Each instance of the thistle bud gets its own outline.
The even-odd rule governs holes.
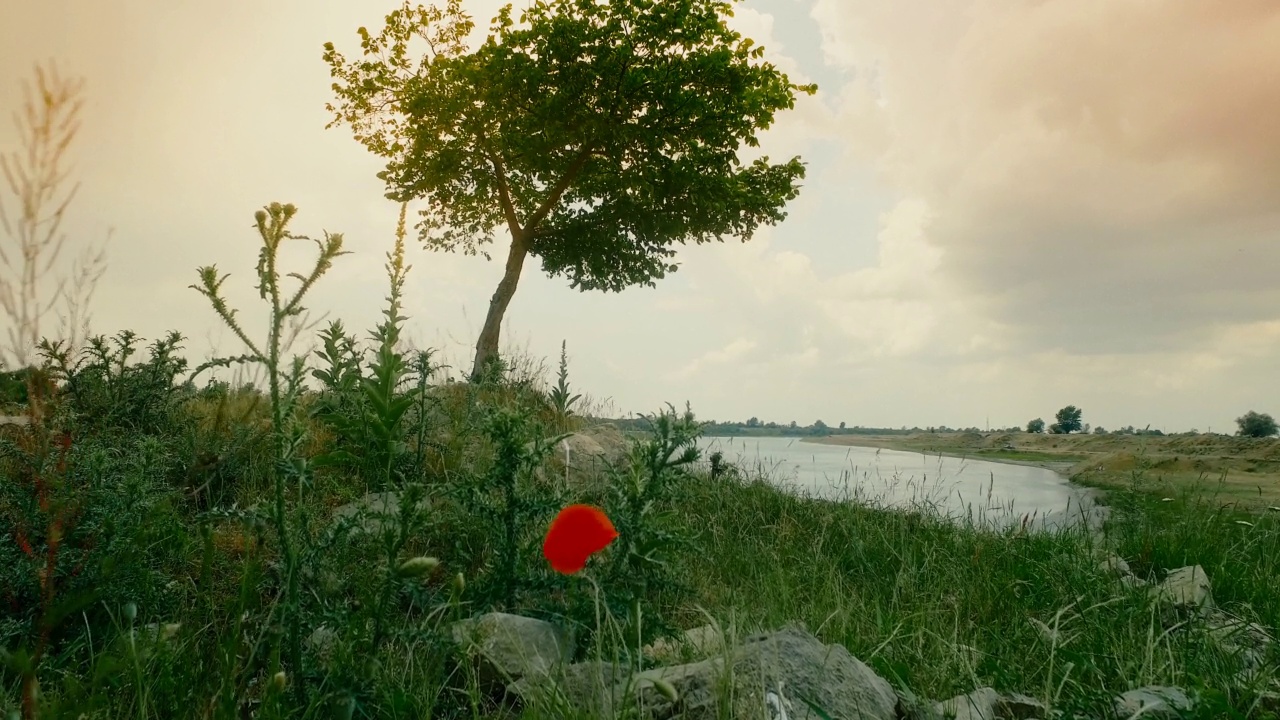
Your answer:
[[[657,678],[653,678],[651,681],[655,690],[671,703],[675,703],[679,696],[678,692],[671,683],[663,679]]]
[[[124,605],[123,612],[124,617],[131,623],[136,619],[137,613],[137,604],[131,601]]]
[[[283,691],[287,684],[287,674],[282,670],[275,673],[272,678],[272,683],[277,691]]]
[[[439,560],[434,557],[430,557],[418,556],[405,561],[398,568],[397,573],[400,577],[407,578],[416,578],[432,572],[440,565]]]
[[[459,572],[455,577],[453,581],[454,588],[457,593],[460,594],[464,592],[466,584],[463,573]]]

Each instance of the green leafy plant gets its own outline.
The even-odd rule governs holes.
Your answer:
[[[557,385],[548,393],[556,414],[556,422],[561,432],[569,430],[570,419],[574,414],[573,406],[582,398],[580,394],[570,394],[568,379],[568,373],[566,349],[566,342],[562,341],[561,354],[557,379]]]
[[[388,254],[387,271],[391,286],[384,318],[371,337],[376,344],[367,377],[363,375],[362,362],[353,340],[345,336],[340,322],[335,321],[322,336],[323,350],[316,353],[329,364],[327,368],[313,370],[311,375],[323,382],[328,394],[313,413],[337,433],[338,439],[334,449],[316,458],[316,466],[355,465],[359,453],[359,465],[368,469],[374,488],[383,490],[398,486],[397,472],[409,457],[405,439],[405,418],[414,401],[415,395],[401,392],[403,386],[412,380],[408,362],[396,348],[400,338],[400,325],[406,318],[400,315],[403,282],[410,267],[404,263],[404,246],[406,206],[401,205],[394,249]],[[420,358],[418,369],[420,377],[430,376],[429,352]]]
[[[670,602],[687,594],[687,583],[682,582],[670,564],[676,553],[689,546],[691,538],[679,530],[675,521],[681,481],[689,478],[688,471],[701,456],[696,441],[702,430],[688,406],[682,415],[669,404],[666,410],[647,418],[651,426],[650,436],[643,441],[633,443],[626,467],[615,468],[607,508],[620,535],[602,581],[611,612],[627,619],[626,637],[635,639],[641,644],[674,630],[668,623],[670,605],[657,607],[654,600],[664,596]],[[642,614],[642,605],[650,605],[649,611]],[[641,625],[642,616],[653,620]]]
[[[287,512],[286,488],[296,488],[295,497],[300,496],[311,471],[305,458],[298,455],[307,428],[295,414],[301,393],[305,359],[295,356],[287,372],[283,368],[282,348],[287,321],[303,314],[302,298],[331,266],[334,259],[342,254],[342,235],[326,233],[325,241],[313,240],[321,250],[313,268],[306,276],[292,272],[288,276],[300,282],[292,297],[284,298],[281,286],[281,273],[277,266],[277,254],[284,240],[309,239],[290,233],[286,227],[298,211],[294,206],[273,203],[255,214],[256,226],[262,242],[257,269],[260,297],[270,302],[268,341],[261,347],[249,337],[220,293],[226,275],[219,277],[215,266],[199,267],[200,284],[191,286],[209,299],[215,311],[249,349],[248,354],[226,358],[216,358],[201,365],[191,377],[208,368],[239,363],[256,363],[266,368],[274,450],[274,499],[271,514],[282,556],[286,588],[284,602],[280,609],[282,625],[286,627],[286,658],[299,679],[293,685],[295,697],[301,703],[307,695],[301,675],[302,653],[300,587],[302,547],[307,520],[303,513],[291,518]]]

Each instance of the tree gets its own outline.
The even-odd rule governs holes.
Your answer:
[[[1274,418],[1268,414],[1261,414],[1251,411],[1236,419],[1239,429],[1237,434],[1245,437],[1264,438],[1274,436],[1280,431]]]
[[[1081,419],[1083,411],[1072,404],[1063,408],[1056,413],[1056,423],[1051,427],[1051,432],[1058,434],[1067,434],[1081,430],[1082,426]]]
[[[845,421],[841,421],[838,425],[839,429],[843,430],[846,429],[846,425]]]
[[[1093,435],[1103,435],[1108,433],[1102,426],[1098,426],[1093,429]]]
[[[805,167],[798,157],[772,165],[766,156],[743,166],[736,154],[743,145],[758,146],[757,132],[771,126],[776,111],[793,108],[796,92],[815,93],[816,85],[799,86],[762,58],[762,50],[723,23],[737,0],[614,0],[608,4],[583,0],[548,0],[531,5],[515,23],[510,4],[497,13],[485,43],[469,53],[462,42],[474,25],[455,0],[444,7],[410,7],[407,2],[389,15],[379,37],[359,29],[363,59],[348,62],[329,42],[324,47],[339,105],[327,104],[334,121],[350,125],[357,140],[388,162],[380,176],[393,200],[427,199],[418,229],[426,247],[489,257],[481,248],[493,241],[496,227],[505,227],[511,238],[504,274],[494,293],[476,347],[472,376],[497,355],[500,326],[528,256],[540,258],[544,273],[567,277],[573,289],[616,291],[635,285],[651,286],[678,267],[670,262],[676,244],[722,241],[726,236],[748,241],[759,225],[781,222],[785,204],[798,194]],[[416,64],[408,56],[409,42],[426,38],[431,51]]]
[[[1026,432],[1031,433],[1043,433],[1045,430],[1045,424],[1043,419],[1037,418],[1027,423]]]
[[[757,417],[753,416],[748,419],[746,425],[752,428],[759,427],[760,423]]]
[[[63,196],[57,197],[70,174],[62,162],[79,129],[79,116],[82,105],[83,80],[64,80],[53,66],[47,69],[35,66],[35,93],[24,84],[25,101],[22,113],[14,115],[22,150],[0,155],[0,171],[9,192],[14,196],[17,213],[11,217],[0,202],[0,226],[9,240],[0,244],[0,260],[6,272],[0,276],[0,308],[9,319],[8,349],[16,370],[27,367],[41,338],[41,320],[60,305],[65,309],[63,323],[70,349],[76,349],[88,326],[87,309],[99,278],[105,270],[105,249],[86,246],[80,258],[72,263],[69,273],[55,274],[54,269],[67,238],[60,230],[64,216],[79,187],[74,184]]]

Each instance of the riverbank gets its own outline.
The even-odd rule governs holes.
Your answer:
[[[1126,488],[1163,498],[1185,491],[1208,497],[1220,505],[1234,507],[1245,512],[1257,512],[1280,506],[1280,440],[1247,438],[1208,434],[1171,436],[1104,435],[1057,435],[1022,433],[920,433],[904,436],[836,436],[805,439],[813,443],[849,446],[861,446],[1034,466],[1056,471],[1075,484],[1103,491]]]

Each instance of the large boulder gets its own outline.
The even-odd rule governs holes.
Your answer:
[[[570,661],[574,653],[574,646],[568,633],[558,626],[538,619],[498,612],[487,614],[460,621],[451,626],[451,637],[464,654],[476,660],[480,684],[487,689],[510,685],[523,678],[543,678]]]
[[[686,664],[652,669],[634,674],[599,663],[584,663],[565,667],[553,677],[539,681],[531,678],[512,688],[529,702],[562,703],[579,711],[613,718],[621,703],[634,704],[650,719],[712,720],[722,716],[721,700],[732,698],[731,718],[780,718],[784,710],[788,720],[818,720],[823,716],[811,708],[820,708],[827,716],[844,720],[896,720],[899,700],[892,686],[840,645],[826,645],[802,630],[786,629],[747,638],[741,646],[720,656]]]
[[[569,435],[556,444],[539,471],[540,476],[546,481],[565,485],[578,489],[596,486],[606,478],[608,469],[612,466],[620,466],[625,463],[631,447],[630,443],[617,427],[611,424],[603,424],[589,427]]]

